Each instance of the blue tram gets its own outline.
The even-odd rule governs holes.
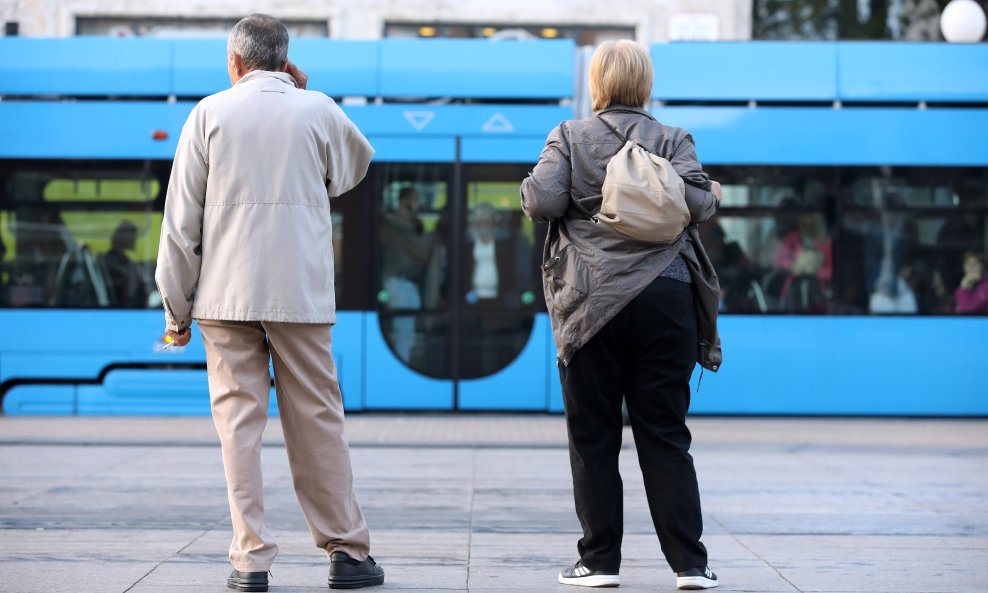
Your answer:
[[[723,279],[721,330],[726,362],[717,375],[695,376],[694,414],[988,415],[988,376],[979,368],[987,353],[988,315],[958,298],[974,276],[963,261],[988,255],[988,45],[757,42],[653,45],[656,80],[651,108],[657,119],[692,131],[702,163],[724,186],[725,199],[714,221],[704,226],[704,241]],[[586,52],[567,41],[387,40],[365,42],[298,39],[289,56],[311,75],[309,88],[334,96],[378,150],[366,181],[332,203],[339,313],[333,341],[347,410],[562,411],[553,343],[538,276],[544,230],[520,214],[518,190],[551,127],[586,110]],[[224,40],[2,39],[0,45],[0,395],[4,414],[208,414],[204,352],[198,339],[182,351],[160,348],[163,321],[152,279],[171,158],[181,125],[196,100],[227,87]]]

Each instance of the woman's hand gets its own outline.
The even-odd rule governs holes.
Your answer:
[[[718,205],[722,201],[723,197],[722,188],[720,183],[716,181],[711,180],[711,187],[710,192],[714,195],[718,202]]]
[[[966,290],[970,290],[974,288],[981,280],[981,273],[973,272],[966,273],[961,282],[961,287]]]

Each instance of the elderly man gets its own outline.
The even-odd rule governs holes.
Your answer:
[[[229,556],[234,567],[227,586],[240,591],[268,591],[267,573],[277,553],[277,545],[265,526],[260,451],[270,390],[269,357],[273,362],[278,405],[297,498],[317,546],[330,557],[329,587],[352,588],[383,584],[384,572],[369,555],[369,532],[353,491],[349,450],[344,434],[343,406],[331,350],[331,325],[336,321],[330,200],[356,186],[365,175],[374,149],[330,97],[304,90],[305,76],[287,60],[288,32],[280,20],[256,13],[238,22],[229,36],[228,69],[233,87],[204,99],[192,110],[179,139],[166,201],[156,277],[166,313],[167,335],[179,346],[189,343],[191,319],[196,318],[206,350],[212,415],[221,443],[234,534]]]

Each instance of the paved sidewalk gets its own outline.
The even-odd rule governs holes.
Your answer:
[[[988,591],[988,421],[698,418],[691,420],[712,567],[722,577],[721,591],[963,593]],[[230,533],[219,451],[209,418],[0,418],[0,593],[96,592],[223,592],[229,567],[226,556]],[[574,516],[563,422],[558,416],[352,415],[349,422],[358,493],[372,531],[374,554],[388,573],[386,586],[370,590],[444,591],[575,591],[554,581],[558,569],[574,560],[578,526]],[[313,546],[293,494],[278,421],[269,424],[264,457],[269,524],[282,545],[274,567],[271,592],[325,591],[326,559]],[[674,579],[659,551],[645,505],[643,488],[629,433],[623,458],[626,533],[621,591],[675,591]]]

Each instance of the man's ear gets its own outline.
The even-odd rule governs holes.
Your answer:
[[[283,65],[280,69],[281,72],[288,72],[288,67],[289,61],[286,59]]]
[[[244,66],[241,56],[234,54],[233,56],[234,62],[234,66],[239,76],[243,77],[242,76],[246,74],[246,69]]]

